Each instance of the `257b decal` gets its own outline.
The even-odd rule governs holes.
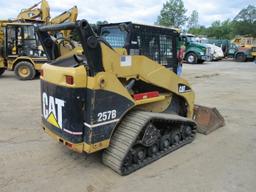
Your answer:
[[[98,122],[102,122],[115,119],[117,117],[117,113],[116,110],[108,110],[110,111],[101,112],[97,114],[97,120]]]

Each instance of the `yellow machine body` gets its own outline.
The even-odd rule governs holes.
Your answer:
[[[113,30],[115,34],[109,38],[105,36],[98,37],[85,19],[74,23],[68,23],[61,25],[43,26],[38,29],[38,35],[50,62],[42,66],[41,85],[42,126],[46,133],[69,148],[78,152],[92,153],[103,150],[103,163],[122,175],[126,175],[193,141],[197,130],[197,123],[192,119],[199,119],[201,128],[205,124],[216,130],[217,115],[213,120],[209,117],[198,116],[201,112],[195,105],[195,95],[188,81],[177,75],[177,56],[176,43],[179,35],[176,30],[138,24],[124,23],[108,26],[105,35],[110,35]],[[73,46],[62,45],[70,50],[63,51],[56,41],[51,40],[49,31],[64,30],[76,30],[81,40],[81,48],[72,49]],[[126,38],[123,49],[118,45]],[[147,33],[141,34],[141,32],[150,31],[150,38]],[[161,55],[163,60],[158,59],[157,55]],[[159,49],[152,44],[160,45]],[[212,110],[208,109],[210,117]],[[119,38],[115,36],[119,33]],[[212,111],[215,116],[216,111]],[[54,50],[58,47],[59,51]]]

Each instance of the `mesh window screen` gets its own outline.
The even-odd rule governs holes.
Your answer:
[[[162,65],[168,65],[168,64],[173,57],[173,52],[172,41],[172,37],[165,35],[161,35],[159,36],[160,40],[160,59],[161,57],[160,61]]]
[[[100,36],[104,38],[113,48],[126,48],[129,55],[143,55],[175,71],[178,65],[178,61],[176,56],[177,52],[177,43],[179,38],[179,34],[174,30],[169,28],[137,24],[127,22],[127,31],[121,31],[119,27],[117,27],[121,24],[112,24],[103,26],[100,31]]]
[[[101,36],[114,48],[120,48],[124,47],[127,35],[127,32],[123,31],[119,31],[121,30],[117,27],[119,26],[114,26],[116,27],[107,27],[103,28],[101,32]]]
[[[168,32],[157,28],[146,27],[142,26],[135,26],[136,36],[138,44],[138,49],[140,50],[140,54],[148,57],[154,60],[163,65],[171,65],[171,63],[173,59],[174,52],[173,47],[173,41],[176,37],[171,34],[168,34]]]

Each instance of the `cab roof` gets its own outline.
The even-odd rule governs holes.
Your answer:
[[[110,26],[116,26],[122,24],[128,24],[126,25],[130,24],[140,26],[148,27],[152,28],[161,29],[169,30],[180,33],[181,31],[180,29],[176,28],[163,26],[159,25],[155,25],[145,24],[137,23],[129,21],[125,22],[113,23],[104,24],[100,24],[101,27]]]

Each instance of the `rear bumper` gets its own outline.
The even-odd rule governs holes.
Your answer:
[[[42,123],[42,127],[45,132],[51,137],[55,140],[61,143],[70,149],[77,152],[82,153],[84,152],[90,154],[88,153],[93,153],[106,148],[109,146],[110,139],[106,140],[96,143],[92,144],[88,144],[84,142],[79,143],[75,143],[68,141],[70,140],[65,139],[61,136],[60,136],[52,131],[43,124]]]
[[[84,146],[83,148],[83,143],[76,143],[76,144],[66,140],[63,138],[59,136],[50,130],[51,129],[46,128],[46,126],[42,125],[44,131],[51,137],[55,140],[61,143],[62,143],[69,148],[77,152],[81,153],[85,150],[83,150]]]
[[[46,128],[59,137],[62,138],[62,139],[74,144],[78,144],[84,142],[83,132],[82,132],[78,135],[79,134],[75,134],[71,131],[64,128],[59,128],[50,123],[42,117],[42,124],[44,128]],[[73,133],[70,133],[71,132]]]

